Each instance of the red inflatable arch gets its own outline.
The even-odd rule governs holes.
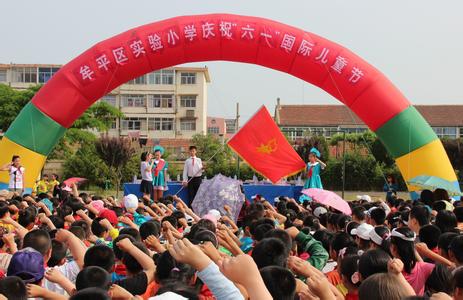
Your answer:
[[[24,164],[29,166],[27,185],[31,186],[42,167],[46,157],[67,128],[93,103],[107,93],[125,82],[149,72],[167,67],[189,62],[220,60],[250,63],[260,65],[287,73],[320,87],[345,104],[373,130],[377,133],[395,159],[406,179],[425,173],[438,176],[456,182],[456,177],[440,142],[429,126],[397,88],[381,73],[352,52],[337,44],[314,34],[277,22],[261,18],[226,14],[211,14],[176,17],[135,28],[98,43],[64,66],[36,95],[30,104],[26,106],[5,135],[0,144],[0,151],[7,156],[18,153],[28,160]],[[36,125],[32,131],[24,128],[32,120]],[[0,182],[6,182],[6,178],[1,175]]]

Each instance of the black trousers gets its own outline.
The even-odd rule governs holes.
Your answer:
[[[189,204],[190,208],[194,199],[201,184],[202,180],[202,178],[200,177],[192,177],[194,178],[189,177],[188,179],[189,181],[188,186]]]

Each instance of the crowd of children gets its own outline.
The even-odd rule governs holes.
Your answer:
[[[154,202],[147,196],[140,198],[129,194],[119,201],[112,197],[101,197],[78,192],[76,186],[53,193],[44,184],[41,193],[21,196],[9,191],[0,191],[0,299],[248,299],[255,300],[278,299],[350,299],[370,300],[381,299],[463,299],[463,218],[463,207],[460,201],[452,201],[443,190],[423,191],[420,200],[410,201],[390,197],[385,201],[372,202],[368,196],[350,203],[353,215],[348,216],[316,203],[307,201],[303,203],[283,197],[276,199],[273,204],[258,196],[251,204],[246,200],[236,224],[231,216],[229,207],[219,208],[199,217],[179,197],[167,196]]]

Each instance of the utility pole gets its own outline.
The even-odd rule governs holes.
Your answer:
[[[236,109],[235,126],[235,131],[236,133],[239,129],[239,117],[240,119],[239,110],[239,102],[237,102],[236,105]],[[237,154],[237,179],[241,178],[240,177],[240,158]]]

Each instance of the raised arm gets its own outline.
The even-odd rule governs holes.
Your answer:
[[[143,268],[148,280],[148,284],[154,280],[154,275],[156,268],[153,259],[138,248],[127,238],[124,238],[117,243],[117,246],[123,251],[131,255]]]
[[[66,244],[68,246],[71,253],[75,261],[81,270],[83,268],[84,262],[84,256],[87,249],[82,241],[77,238],[74,234],[69,231],[63,229],[59,229],[56,235],[55,239]]]
[[[8,163],[6,164],[5,164],[0,167],[0,171],[8,171],[12,164],[13,163]]]

